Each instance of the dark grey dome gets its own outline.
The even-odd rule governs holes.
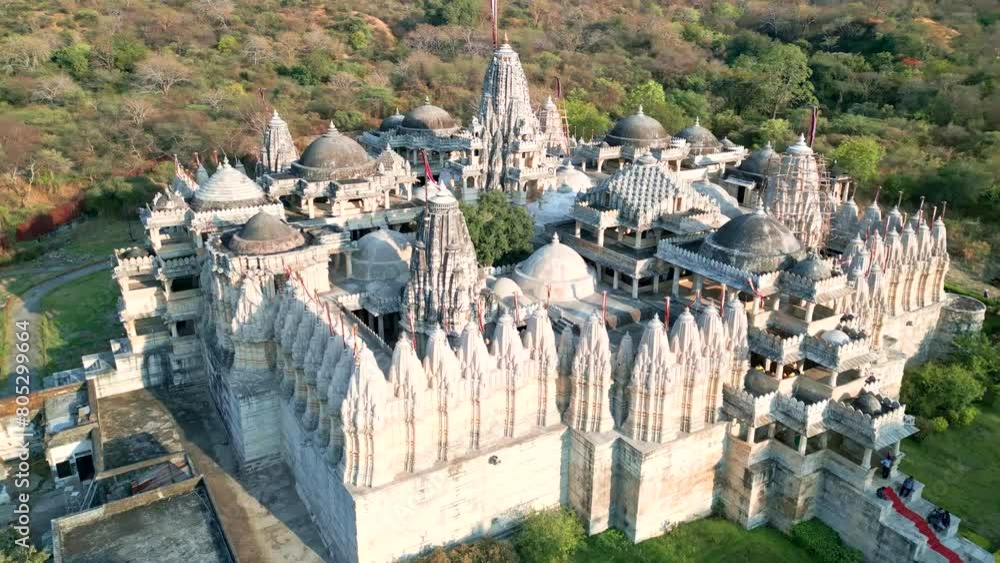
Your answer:
[[[228,248],[237,254],[252,255],[272,254],[287,251],[303,245],[305,241],[303,235],[296,229],[275,216],[262,211],[256,214],[236,233],[232,235],[227,244]]]
[[[737,168],[741,171],[762,176],[766,175],[771,160],[776,154],[771,143],[769,141],[765,146],[752,152]]]
[[[786,268],[803,256],[801,245],[794,235],[782,224],[768,215],[762,207],[755,212],[744,214],[732,219],[706,238],[701,246],[700,253],[709,258],[754,273],[764,273]]]
[[[727,137],[724,137],[721,141],[722,148],[727,149],[733,149],[737,147],[738,145],[732,141]]]
[[[883,409],[881,402],[875,395],[867,391],[864,391],[851,401],[851,405],[858,410],[873,417],[881,413]]]
[[[605,142],[612,146],[630,145],[635,146],[648,146],[654,142],[669,140],[669,136],[665,129],[660,122],[653,118],[645,115],[640,107],[636,114],[624,117],[618,120],[612,129],[605,137]]]
[[[790,268],[790,272],[811,281],[820,281],[828,278],[832,276],[832,269],[828,263],[824,261],[815,251],[810,251],[808,255]]]
[[[432,130],[447,130],[457,128],[459,123],[445,110],[437,106],[432,105],[425,100],[425,103],[413,109],[405,115],[400,125],[403,129]]]
[[[753,369],[746,374],[745,381],[745,388],[757,397],[774,392],[778,389],[778,380],[774,377],[767,373],[758,369]]]
[[[369,161],[369,156],[363,147],[353,139],[340,133],[331,121],[330,129],[312,142],[303,152],[296,164],[300,167],[305,168],[328,170],[357,166],[364,164]]]
[[[723,146],[711,131],[700,125],[700,120],[696,119],[695,124],[685,128],[678,132],[675,137],[685,140],[691,148],[691,152],[695,154],[701,154],[715,152],[719,151]]]
[[[394,130],[401,126],[405,118],[397,109],[395,113],[383,119],[379,127],[379,131],[384,132]]]

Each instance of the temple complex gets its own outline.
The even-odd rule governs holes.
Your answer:
[[[318,538],[315,558],[348,563],[386,563],[419,555],[437,546],[508,532],[532,511],[563,504],[578,512],[591,535],[615,526],[636,542],[668,532],[674,525],[718,513],[748,528],[769,525],[784,530],[808,518],[819,518],[876,563],[938,562],[928,539],[875,493],[902,480],[900,442],[918,431],[898,396],[905,368],[942,353],[957,334],[981,328],[986,308],[978,301],[943,291],[949,262],[944,212],[892,209],[884,220],[877,200],[862,212],[803,139],[782,151],[753,152],[716,137],[698,122],[673,136],[640,108],[592,143],[569,137],[552,99],[535,108],[516,51],[503,41],[488,64],[478,111],[467,129],[442,108],[425,103],[354,139],[331,126],[299,152],[285,122],[274,112],[262,139],[254,180],[228,161],[190,173],[177,161],[175,182],[141,212],[147,242],[115,253],[114,277],[121,289],[120,319],[127,335],[54,381],[87,389],[87,398],[105,405],[98,426],[113,418],[115,400],[155,390],[202,397],[211,413],[185,413],[181,421],[214,420],[240,476],[272,471],[288,476],[288,493],[304,515],[305,536]],[[474,202],[484,190],[500,190],[515,204],[537,205],[544,197],[569,196],[565,210],[538,221],[535,253],[520,263],[481,267],[459,201]],[[88,502],[56,527],[61,546],[55,562],[71,561],[74,534],[99,508]],[[993,557],[958,534],[959,516],[937,540],[968,562],[985,563]],[[174,494],[227,498],[207,470],[204,484],[191,482]],[[204,542],[257,561],[272,558],[206,534]],[[910,503],[921,513],[930,508],[919,483]],[[880,477],[879,461],[891,455],[891,477]],[[95,480],[107,479],[111,470],[99,465]]]

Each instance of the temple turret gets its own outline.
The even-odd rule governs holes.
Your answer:
[[[612,366],[608,335],[601,313],[595,311],[590,317],[583,329],[572,364],[570,387],[570,400],[565,419],[566,423],[574,429],[584,432],[604,432],[612,429],[613,425],[611,414],[610,394],[612,379]]]
[[[473,317],[473,304],[485,283],[479,276],[475,250],[457,200],[446,190],[440,190],[430,201],[419,221],[415,246],[411,255],[410,279],[404,293],[403,311],[413,315],[415,332],[425,336],[440,325],[447,334],[456,336]],[[407,315],[403,315],[403,324],[407,322]]]
[[[678,426],[676,395],[676,363],[664,325],[659,318],[655,317],[647,323],[636,354],[634,367],[631,376],[628,413],[622,430],[633,439],[654,442],[660,442],[676,433]]]
[[[546,146],[538,119],[531,107],[528,83],[517,53],[505,42],[496,49],[485,74],[478,115],[484,147],[482,152],[483,188],[489,190],[502,190],[512,194],[522,202],[530,188],[538,187],[538,182],[543,176],[549,181],[554,180],[554,167],[546,157]]]
[[[298,160],[299,156],[287,124],[279,115],[275,109],[264,131],[262,141],[259,152],[257,170],[257,175],[285,172],[289,171],[293,162]]]
[[[540,130],[546,147],[550,153],[559,155],[568,154],[569,148],[569,142],[566,135],[563,119],[558,107],[550,95],[537,114],[540,126]]]
[[[825,245],[831,221],[829,214],[834,208],[827,204],[828,197],[824,182],[826,172],[822,162],[800,134],[799,140],[788,148],[769,175],[767,187],[764,194],[764,203],[774,218],[789,228],[804,246],[817,248]]]

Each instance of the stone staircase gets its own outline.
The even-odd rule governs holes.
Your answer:
[[[919,552],[916,561],[922,563],[994,563],[994,557],[983,549],[957,534],[962,519],[952,513],[950,525],[944,532],[938,533],[932,530],[926,522],[926,516],[939,507],[922,497],[924,484],[915,480],[914,491],[907,500],[900,499],[902,512],[896,509],[890,499],[879,501],[885,504],[881,520],[886,524],[907,535],[915,535],[924,536],[925,548]],[[892,498],[899,498],[896,492],[906,475],[896,472],[890,485],[891,491],[888,496]],[[918,521],[911,521],[904,512],[910,512]],[[934,549],[935,541],[940,542],[939,549]]]

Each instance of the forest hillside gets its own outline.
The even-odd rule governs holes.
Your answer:
[[[426,96],[467,122],[475,111],[485,65],[492,48],[487,2],[471,0],[369,0],[5,0],[0,3],[0,219],[7,230],[28,215],[84,194],[91,212],[127,215],[169,177],[173,153],[190,166],[195,152],[225,154],[252,169],[256,143],[270,103],[279,110],[303,145],[332,121],[342,130],[356,131],[377,125],[384,115],[416,105]],[[781,149],[806,127],[811,106],[821,108],[817,148],[860,183],[859,199],[869,201],[880,184],[883,202],[949,201],[951,250],[967,270],[984,279],[994,279],[1000,236],[991,226],[1000,214],[1000,2],[993,0],[756,1],[522,0],[501,3],[499,27],[522,57],[536,103],[553,93],[559,78],[572,133],[599,136],[617,117],[642,107],[673,133],[697,119],[720,136],[753,148],[771,140]]]

